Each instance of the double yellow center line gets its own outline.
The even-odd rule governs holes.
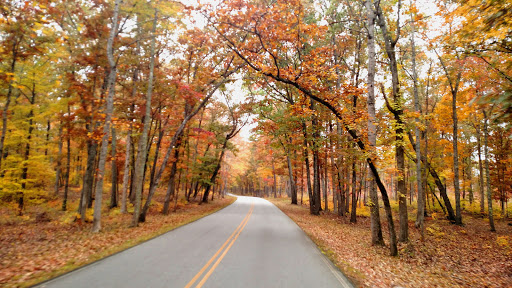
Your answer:
[[[198,288],[202,287],[224,257],[227,253],[245,227],[254,209],[254,204],[252,204],[249,211],[245,217],[240,224],[220,248],[209,260],[202,268],[194,277],[185,287],[186,288],[192,287],[192,286],[200,277],[204,272],[212,263],[216,258],[217,260],[204,276],[201,280],[195,287]],[[222,252],[219,258],[216,257]]]

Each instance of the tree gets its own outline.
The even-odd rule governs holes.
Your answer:
[[[441,57],[439,57],[440,62],[442,66],[449,85],[452,98],[452,109],[453,131],[453,158],[454,180],[455,199],[456,205],[455,223],[462,226],[462,220],[460,198],[459,168],[459,164],[458,157],[459,154],[458,149],[458,129],[457,104],[457,96],[461,79],[462,69],[464,60],[458,59],[457,58],[458,62],[462,62],[459,67],[457,72],[455,78],[452,78],[445,63]]]
[[[489,223],[491,232],[496,232],[494,222],[492,202],[492,194],[490,174],[489,168],[489,164],[488,141],[489,136],[488,129],[488,113],[484,110],[482,111],[484,118],[484,145],[485,165],[486,183],[487,193],[488,207]]]
[[[417,189],[418,193],[417,198],[417,219],[415,225],[420,228],[421,233],[423,239],[424,236],[424,231],[425,197],[423,189],[422,177],[419,176],[422,175],[421,161],[416,161]],[[416,56],[415,33],[415,26],[414,19],[415,15],[411,13],[411,32],[412,66],[413,86],[414,104],[415,112],[419,114],[421,113],[420,108],[420,103],[418,89],[418,77],[416,67]],[[415,131],[415,135],[416,141],[415,145],[416,159],[421,159],[421,150],[419,122],[419,118],[417,116],[415,119],[416,124]]]
[[[408,221],[406,196],[405,167],[405,154],[403,141],[404,135],[403,102],[403,98],[401,94],[396,55],[395,49],[399,39],[401,30],[400,17],[401,1],[399,0],[397,10],[397,19],[395,25],[396,29],[394,37],[388,29],[384,14],[380,5],[380,1],[374,3],[375,9],[375,14],[377,18],[377,23],[381,29],[384,40],[386,54],[389,60],[388,64],[392,79],[392,87],[391,92],[393,99],[393,103],[386,102],[388,108],[394,116],[395,124],[395,144],[397,168],[398,172],[397,187],[397,192],[399,196],[399,216],[400,220],[399,241],[404,242],[408,242]],[[384,88],[382,92],[385,98]]]
[[[367,85],[368,89],[368,98],[367,102],[368,116],[368,137],[370,148],[374,151],[376,144],[376,127],[374,123],[376,121],[375,112],[375,60],[375,32],[374,34],[375,16],[371,0],[366,0],[367,17],[368,41],[368,81]],[[384,244],[380,222],[379,208],[378,201],[378,197],[375,185],[375,180],[371,180],[369,188],[370,193],[371,225],[372,239],[371,243],[374,245],[382,245]]]
[[[108,147],[108,142],[110,133],[114,100],[115,87],[117,68],[116,60],[114,58],[113,50],[114,38],[117,33],[119,12],[120,0],[115,0],[112,22],[112,27],[109,36],[107,46],[107,54],[109,66],[110,69],[107,83],[108,91],[107,98],[105,104],[105,119],[103,129],[103,134],[100,151],[98,168],[97,181],[95,195],[95,200],[92,232],[99,232],[101,228],[101,208],[103,189],[103,183]]]
[[[131,226],[135,227],[138,225],[140,214],[140,210],[142,199],[143,180],[144,168],[146,162],[147,152],[146,154],[149,128],[151,120],[151,104],[153,88],[153,83],[155,60],[155,53],[156,31],[158,10],[155,8],[153,20],[152,36],[150,50],[150,68],[146,95],[145,112],[143,126],[143,130],[139,140],[137,156],[134,169],[134,180],[135,198],[134,211]]]

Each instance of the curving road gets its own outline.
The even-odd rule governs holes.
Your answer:
[[[317,248],[314,244],[294,222],[271,203],[263,199],[239,196],[235,203],[213,214],[122,252],[41,284],[37,287],[222,287],[306,287],[310,288],[329,287],[354,287],[347,279]]]

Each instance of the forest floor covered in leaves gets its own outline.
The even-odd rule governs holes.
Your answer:
[[[77,203],[72,203],[67,212],[60,211],[61,201],[55,200],[42,205],[27,208],[23,216],[15,216],[14,210],[6,207],[0,207],[0,287],[25,287],[56,276],[128,248],[178,227],[184,225],[221,209],[234,202],[236,198],[228,196],[223,199],[216,199],[208,204],[202,205],[180,201],[176,212],[172,212],[168,215],[162,215],[160,202],[156,194],[154,204],[152,205],[145,222],[140,224],[137,228],[129,228],[132,214],[120,214],[119,207],[109,210],[105,207],[102,217],[102,230],[99,234],[90,232],[92,224],[75,221]]]
[[[399,257],[389,257],[389,247],[371,246],[370,219],[364,216],[358,216],[356,225],[349,223],[349,217],[342,218],[333,213],[322,212],[321,216],[309,215],[309,207],[290,204],[289,199],[279,198],[270,200],[299,225],[334,263],[350,278],[357,287],[512,287],[512,228],[504,219],[496,222],[496,233],[489,232],[488,222],[481,218],[476,218],[469,214],[463,215],[464,227],[451,224],[447,220],[427,218],[426,223],[425,241],[420,241],[420,233],[414,226],[413,220],[409,222],[410,243],[399,243]],[[381,213],[384,237],[386,244],[388,237],[383,210]]]

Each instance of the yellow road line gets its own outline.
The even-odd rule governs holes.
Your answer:
[[[224,257],[230,249],[240,234],[247,224],[251,215],[253,210],[253,206],[251,206],[251,210],[249,212],[248,217],[241,229],[239,230],[237,234],[215,263],[195,288],[199,288],[203,286],[206,281],[210,276]]]
[[[252,212],[254,204],[252,204],[250,209],[242,221],[232,234],[230,236],[219,249],[209,260],[202,268],[194,277],[185,287],[186,288],[190,288],[204,272],[210,265],[230,241],[236,233],[241,231],[247,222],[249,217]],[[239,237],[237,236],[241,233],[238,233],[236,237]]]

